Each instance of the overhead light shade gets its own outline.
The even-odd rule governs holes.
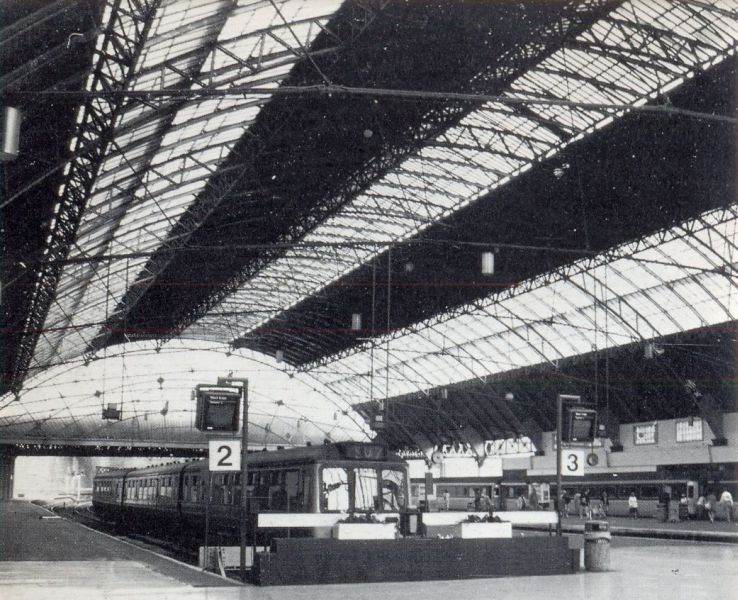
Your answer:
[[[19,144],[21,113],[17,108],[11,107],[3,107],[2,137],[0,147],[0,160],[7,161],[17,158],[19,149]]]
[[[360,331],[362,327],[362,317],[360,313],[352,313],[351,328],[354,331]]]
[[[482,264],[481,266],[482,274],[486,275],[490,275],[494,274],[494,252],[483,252],[482,255]]]
[[[284,354],[282,350],[277,350],[275,354],[275,358],[277,363],[279,363],[283,362],[284,356]]]

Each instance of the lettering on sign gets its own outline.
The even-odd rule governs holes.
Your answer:
[[[567,449],[562,450],[561,459],[561,471],[563,476],[584,476],[585,455],[584,451],[578,450],[572,450]]]

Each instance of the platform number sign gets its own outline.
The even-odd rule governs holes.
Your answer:
[[[563,476],[584,476],[585,452],[581,450],[572,450],[566,449],[562,451],[561,458],[561,471]]]
[[[222,472],[235,471],[237,472],[241,470],[241,442],[238,440],[209,440],[209,470],[212,472]]]

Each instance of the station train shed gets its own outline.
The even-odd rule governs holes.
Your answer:
[[[736,328],[738,313],[736,170],[736,62],[738,3],[731,0],[594,0],[505,2],[401,0],[9,0],[0,7],[0,98],[7,119],[20,114],[19,143],[4,137],[0,238],[2,349],[0,353],[0,438],[6,470],[17,453],[190,454],[202,451],[206,438],[194,428],[191,388],[227,374],[248,378],[253,388],[250,433],[254,447],[377,437],[395,449],[427,455],[436,447],[465,447],[480,455],[489,441],[527,438],[540,451],[554,426],[557,394],[577,394],[597,408],[609,448],[623,444],[624,425],[676,419],[704,422],[703,446],[735,448]]]

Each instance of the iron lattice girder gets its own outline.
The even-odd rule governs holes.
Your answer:
[[[133,130],[133,125],[145,125],[147,121],[154,122],[160,118],[157,132],[144,138],[135,139],[126,145],[125,149],[116,146],[116,151],[109,154],[110,158],[119,155],[124,159],[116,169],[106,172],[106,177],[116,174],[116,180],[105,188],[96,189],[96,194],[103,193],[107,190],[119,191],[121,195],[128,195],[128,200],[119,204],[112,213],[99,214],[99,218],[107,223],[111,222],[111,217],[118,223],[124,218],[127,210],[134,198],[133,194],[137,185],[141,185],[147,169],[139,169],[126,159],[125,153],[135,149],[143,144],[147,146],[163,138],[163,133],[169,125],[169,133],[180,127],[191,127],[193,123],[189,120],[178,126],[172,127],[170,126],[178,111],[189,106],[189,100],[174,98],[158,107],[154,107],[153,118],[151,113],[141,116],[128,123],[115,132],[117,136]],[[190,59],[199,56],[199,61],[189,60],[187,69],[194,73],[204,61],[214,46],[210,43],[196,50],[195,54],[189,53]],[[142,156],[135,159],[137,165],[149,162],[158,150],[156,144]],[[262,54],[260,59],[264,61],[263,69],[272,69],[276,66],[272,54]],[[163,67],[176,72],[188,80],[188,74],[167,62]],[[109,243],[116,227],[108,227],[107,243]],[[233,78],[238,77],[244,69],[236,69],[230,74]],[[321,52],[326,53],[335,52],[337,48],[324,48]],[[222,22],[227,16],[227,11],[219,13],[219,18]],[[181,157],[189,157],[194,163],[199,162],[187,152]],[[118,175],[127,170],[133,173],[127,177],[122,177]],[[176,181],[170,177],[163,177],[173,185],[177,185]],[[144,183],[143,185],[146,197],[151,198]],[[84,287],[79,292],[79,298],[84,297]],[[256,68],[249,65],[249,73],[255,72]],[[256,104],[263,104],[267,99],[259,99]],[[127,190],[120,190],[122,184],[128,185]],[[89,284],[95,273],[90,273]],[[224,81],[219,81],[218,85],[223,85]],[[196,135],[185,139],[195,139]],[[294,63],[293,59],[285,62]],[[213,170],[208,166],[211,175]],[[157,193],[163,193],[160,188]],[[221,29],[217,28],[216,34]],[[288,24],[281,27],[289,27]],[[265,83],[262,79],[259,83]],[[179,158],[175,156],[171,160]],[[192,183],[191,179],[186,183]],[[84,347],[88,346],[86,341]],[[151,105],[144,101],[144,104]],[[137,76],[141,76],[140,71]],[[178,143],[184,141],[180,139]]]
[[[576,262],[563,265],[541,275],[522,281],[513,286],[504,288],[485,298],[481,298],[471,303],[451,308],[443,314],[405,328],[389,332],[383,331],[384,340],[366,342],[358,346],[347,348],[335,354],[297,365],[297,371],[308,372],[338,362],[347,357],[367,351],[372,344],[383,343],[403,337],[409,333],[417,333],[435,327],[460,316],[474,314],[492,309],[501,301],[511,299],[531,291],[548,286],[559,280],[574,281],[577,277],[593,270],[597,267],[606,265],[611,268],[614,261],[633,256],[645,250],[653,249],[670,240],[688,237],[692,239],[699,226],[709,229],[738,218],[738,207],[734,205],[710,211],[709,217],[705,216],[683,223],[679,227],[662,229],[645,238],[634,241],[619,247],[610,249],[592,257],[581,259]],[[645,339],[637,327],[623,323],[634,333],[634,340],[641,341]],[[601,303],[598,306],[611,313],[612,308]],[[717,272],[729,277],[729,273],[716,268]],[[618,313],[612,313],[615,318],[619,318]],[[605,285],[600,280],[597,285]],[[398,368],[396,363],[390,368]],[[361,378],[358,374],[352,377]]]
[[[91,354],[107,345],[112,336],[124,331],[126,318],[143,297],[159,275],[165,271],[179,250],[186,246],[192,236],[207,219],[211,215],[218,209],[219,205],[235,191],[239,183],[253,174],[262,145],[256,139],[252,157],[240,157],[241,168],[226,167],[218,172],[222,175],[214,186],[210,181],[204,191],[182,217],[156,255],[149,260],[135,284],[128,289],[106,325],[87,347],[87,354]],[[376,17],[376,12],[365,7],[364,13],[360,18],[362,25],[358,30],[351,29],[349,41],[353,42]],[[340,43],[329,48],[307,49],[307,55],[323,55],[336,52],[341,47]],[[334,40],[339,36],[333,31],[321,26]],[[258,32],[262,37],[273,33],[270,29]],[[385,2],[377,2],[377,10],[381,10]],[[271,69],[273,65],[262,65],[264,69]],[[247,65],[248,70],[253,72],[253,66]],[[299,58],[307,58],[302,53]]]
[[[96,174],[105,156],[117,119],[128,103],[124,97],[92,98],[86,102],[74,149],[75,158],[70,162],[58,213],[56,227],[51,233],[46,255],[53,261],[59,261],[66,257],[73,242]],[[153,15],[161,0],[118,0],[114,6],[99,49],[95,50],[97,61],[91,77],[91,89],[126,90],[135,76],[133,67],[146,39]],[[58,262],[41,265],[34,294],[23,332],[40,331],[49,309],[63,268]],[[17,389],[21,384],[32,358],[39,334],[24,333],[18,349],[14,366],[11,386]],[[130,23],[123,22],[118,11],[121,5],[126,5],[131,16]],[[114,43],[123,53],[116,59],[107,54],[107,49]]]
[[[178,110],[187,102],[175,99],[162,104],[122,127],[116,129],[110,145],[114,151],[106,153],[106,159],[120,155],[124,159],[116,171],[126,170],[131,172],[131,176],[123,180],[116,178],[109,187],[125,198],[113,209],[97,216],[109,226],[98,247],[102,250],[111,244],[117,228],[127,214],[127,210],[135,200],[135,191],[143,185],[146,197],[150,196],[143,181],[146,173],[146,169],[137,170],[126,158],[126,153],[143,144],[147,149],[143,156],[137,158],[136,162],[148,164],[152,158],[160,148],[160,143],[151,144],[152,141],[161,142],[176,116]],[[133,141],[122,149],[115,140],[133,129],[134,123],[155,122],[159,120],[156,130],[151,136]],[[199,49],[198,60],[191,60],[187,72],[167,66],[185,79],[191,79],[191,74],[199,71],[207,57],[207,46]],[[98,273],[93,266],[90,270],[86,285],[78,286],[75,292],[76,296],[75,307],[81,302],[89,285]],[[215,19],[214,32],[218,32],[228,17],[229,11],[220,11]],[[59,336],[52,347],[55,354],[65,336]],[[96,194],[104,193],[105,189],[95,189]],[[137,71],[134,77],[140,79],[141,73]],[[128,107],[133,107],[133,100]]]
[[[702,60],[697,50],[702,49],[715,53],[719,50],[706,43],[684,37],[672,29],[654,27],[638,19],[638,15],[634,11],[634,17],[638,23],[636,32],[632,24],[613,18],[604,18],[609,27],[604,36],[591,36],[589,40],[568,40],[564,47],[595,54],[627,64],[632,63],[644,67],[648,71],[662,72],[671,76],[682,74],[680,69],[674,66],[683,67],[689,64],[699,64]],[[705,30],[711,32],[713,36],[722,37],[720,32],[708,21],[703,21]],[[693,55],[694,62],[684,61],[685,51]],[[608,42],[608,38],[616,32],[617,45]],[[651,48],[658,48],[662,54],[655,53]]]
[[[558,49],[563,38],[575,36],[604,10],[613,6],[613,2],[589,2],[583,10],[582,5],[570,5],[553,21],[535,29],[535,33],[521,43],[514,44],[499,56],[492,66],[479,73],[470,84],[472,89],[489,93],[501,91],[518,75]],[[425,142],[441,135],[448,127],[456,125],[474,107],[457,105],[448,105],[440,109],[431,107],[426,111],[410,145],[401,149],[390,148],[386,154],[367,166],[363,172],[356,173],[344,182],[343,189],[313,207],[301,217],[302,221],[288,230],[285,241],[298,241],[302,236],[316,228],[329,217],[334,215],[354,197],[367,189],[369,185],[385,174],[403,158],[408,156]],[[234,284],[217,291],[202,305],[177,324],[175,330],[187,325],[199,316],[206,314],[210,306],[216,305],[272,260],[260,260],[235,278]],[[451,170],[447,170],[448,181],[457,182],[456,176]],[[441,165],[437,163],[435,168],[442,169]]]

